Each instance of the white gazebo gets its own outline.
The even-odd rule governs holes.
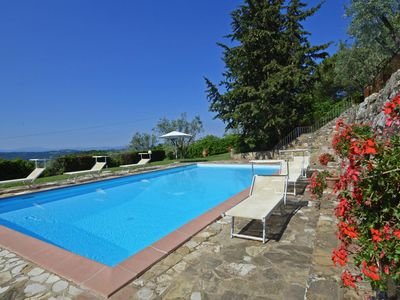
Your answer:
[[[178,142],[179,140],[183,140],[186,138],[191,138],[192,136],[192,135],[185,133],[184,133],[177,131],[174,131],[170,132],[159,137],[161,138],[170,140],[175,147],[176,149],[175,154],[177,160],[178,157]]]

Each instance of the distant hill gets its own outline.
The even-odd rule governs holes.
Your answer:
[[[104,147],[96,147],[92,148],[72,149],[51,150],[45,151],[0,151],[0,158],[9,160],[19,158],[25,160],[36,158],[41,159],[52,159],[61,156],[75,153],[91,151],[108,151],[112,152],[115,151],[119,151],[127,149],[126,147],[116,147],[111,149]]]
[[[19,158],[24,160],[33,159],[31,158],[46,159],[51,159],[68,154],[80,152],[82,152],[78,150],[55,150],[57,151],[29,152],[0,152],[0,158],[7,159],[9,160]]]

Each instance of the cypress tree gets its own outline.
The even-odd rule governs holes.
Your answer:
[[[228,36],[234,45],[230,47],[223,44],[218,44],[224,49],[223,58],[227,69],[223,74],[224,79],[217,85],[206,78],[207,90],[207,96],[210,102],[210,110],[216,113],[216,117],[225,122],[227,130],[232,129],[240,132],[243,144],[250,149],[267,149],[273,145],[293,128],[298,125],[307,121],[312,111],[311,94],[316,66],[316,59],[323,58],[328,54],[323,51],[329,45],[311,46],[308,40],[309,33],[303,29],[302,22],[318,10],[319,6],[306,10],[306,4],[297,0],[288,1],[282,0],[245,0],[244,4],[232,12],[232,33]]]

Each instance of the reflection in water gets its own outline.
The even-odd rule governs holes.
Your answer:
[[[43,220],[39,217],[32,215],[30,216],[25,217],[27,220],[32,221],[41,221]]]
[[[96,196],[95,200],[98,201],[102,202],[106,200],[107,198],[107,192],[104,190],[100,188],[99,188],[97,189],[96,190]]]
[[[44,211],[45,208],[41,205],[37,203],[33,203],[33,204],[36,208],[43,209]]]

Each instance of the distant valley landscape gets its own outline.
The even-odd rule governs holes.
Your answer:
[[[65,149],[55,150],[33,149],[35,148],[29,149],[17,149],[13,151],[0,150],[0,158],[10,160],[19,158],[20,159],[26,160],[35,158],[40,159],[54,159],[54,158],[69,154],[77,153],[85,151],[117,151],[126,149],[126,147],[114,147],[113,148],[107,147],[99,147],[76,149]]]

